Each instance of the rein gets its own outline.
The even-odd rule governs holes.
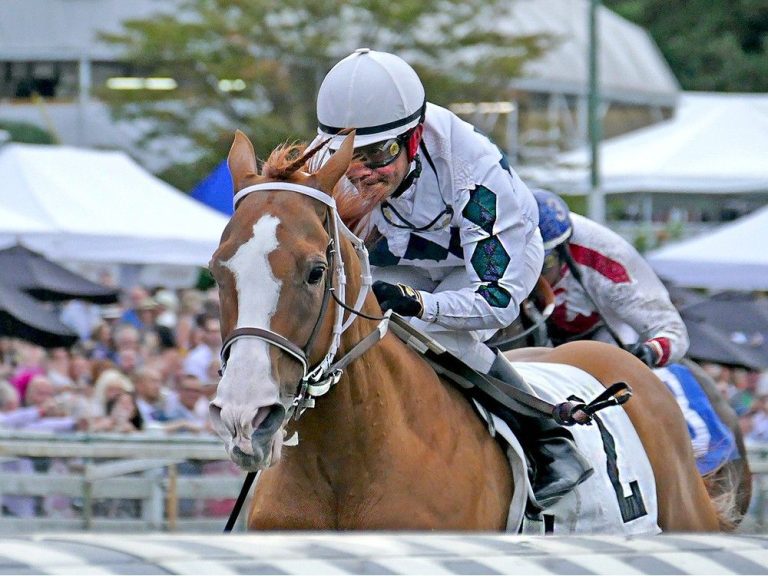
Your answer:
[[[361,310],[372,284],[372,278],[368,253],[363,241],[350,231],[338,215],[335,200],[327,194],[309,186],[286,182],[272,182],[249,186],[239,191],[233,198],[235,209],[242,199],[253,192],[266,192],[287,191],[296,192],[322,202],[329,208],[325,226],[330,238],[327,250],[328,270],[321,309],[306,345],[302,348],[280,334],[268,328],[243,326],[234,328],[224,340],[221,351],[221,376],[225,373],[231,349],[236,341],[246,338],[254,338],[281,349],[301,363],[303,375],[297,385],[297,391],[285,415],[283,425],[293,417],[298,420],[306,409],[315,407],[315,398],[328,392],[332,386],[338,383],[346,367],[382,339],[387,332],[390,312],[379,318],[365,315]],[[345,303],[346,289],[346,276],[343,257],[339,248],[339,229],[352,244],[361,262],[361,287],[352,308]],[[310,366],[310,352],[327,311],[330,297],[337,303],[331,342],[328,350],[321,361],[314,366]],[[339,359],[335,360],[343,334],[359,316],[380,322],[376,328]],[[229,533],[233,527],[252,484],[257,477],[257,473],[249,472],[224,530]],[[296,434],[284,443],[299,443]],[[336,280],[336,289],[333,285],[334,276]],[[350,315],[344,320],[345,311]]]

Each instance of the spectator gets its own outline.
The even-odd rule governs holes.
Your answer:
[[[97,305],[79,300],[72,300],[63,306],[60,316],[61,322],[71,328],[77,333],[81,340],[87,340],[96,325],[101,319],[101,313]]]
[[[99,378],[105,371],[110,370],[117,370],[117,366],[112,360],[105,359],[101,360],[95,360],[92,362],[92,366],[91,370],[92,374],[92,379],[95,385]]]
[[[20,407],[20,400],[18,392],[15,387],[8,382],[0,379],[0,411],[5,412],[16,410]]]
[[[70,375],[70,353],[68,349],[61,347],[54,348],[49,351],[47,366],[47,375],[58,390],[68,390],[72,388],[74,383]]]
[[[141,431],[144,427],[144,421],[137,405],[135,396],[129,392],[121,391],[114,397],[107,401],[106,406],[107,416],[112,426],[107,430],[113,432],[127,433]]]
[[[103,321],[96,325],[91,334],[87,346],[90,358],[94,360],[102,360],[107,359],[114,360],[115,354],[115,347],[112,328],[107,322]]]
[[[742,419],[742,428],[747,442],[752,442],[763,443],[768,442],[768,397],[764,396],[759,396],[753,403],[747,416]]]
[[[199,378],[193,374],[186,374],[180,379],[177,389],[178,401],[168,408],[166,415],[167,422],[165,429],[170,432],[201,432],[209,430],[207,413],[203,418],[196,409],[198,403],[203,396],[203,387]]]
[[[75,388],[84,389],[92,386],[93,380],[92,367],[91,362],[86,356],[81,349],[77,348],[72,350],[69,366],[69,376],[72,381]]]
[[[142,357],[139,351],[132,348],[123,348],[117,351],[116,362],[117,366],[125,375],[132,375],[142,364]]]
[[[156,319],[157,324],[166,327],[172,331],[176,328],[178,320],[177,314],[179,309],[179,300],[174,291],[162,289],[155,294],[155,299],[159,307],[159,312]]]
[[[115,350],[118,352],[125,349],[130,349],[138,352],[140,350],[141,342],[141,334],[139,329],[130,324],[118,324],[114,331],[114,342]]]
[[[196,319],[202,311],[202,301],[203,297],[202,293],[196,290],[188,290],[182,293],[176,325],[176,339],[177,345],[182,352],[187,352],[195,347],[199,342],[196,329]]]
[[[201,342],[187,354],[183,365],[185,374],[194,374],[202,383],[208,379],[207,371],[209,366],[214,359],[218,357],[221,347],[222,342],[220,330],[220,321],[216,316],[206,315],[199,315],[198,324],[201,330]]]
[[[25,398],[26,389],[32,377],[36,375],[45,373],[44,361],[45,359],[45,352],[43,348],[32,344],[19,342],[18,344],[19,358],[19,363],[10,381],[18,390],[20,398]]]
[[[124,312],[121,306],[116,304],[117,305],[108,305],[101,308],[101,320],[109,325],[111,328],[117,325]]]
[[[163,394],[162,377],[161,373],[157,369],[150,367],[144,367],[136,371],[133,381],[136,391],[136,403],[144,421],[148,427],[154,424],[158,424],[165,419],[165,399]]]
[[[143,325],[142,333],[146,344],[151,343],[150,349],[161,350],[171,348],[176,348],[175,337],[172,329],[165,325],[158,323],[158,317],[162,311],[162,307],[154,298],[146,298],[140,305],[138,309],[139,317]]]
[[[45,374],[38,374],[31,378],[27,387],[25,395],[22,399],[22,405],[28,409],[25,413],[28,419],[24,422],[18,421],[15,427],[20,430],[46,432],[59,432],[72,431],[85,428],[85,421],[80,422],[69,414],[66,402],[61,398],[57,398],[55,386]]]
[[[754,398],[754,382],[750,377],[747,371],[741,368],[736,368],[731,371],[731,378],[734,391],[729,400],[731,405],[739,416],[744,416],[749,412]]]
[[[199,402],[197,408],[198,412],[207,418],[209,411],[209,404],[215,397],[220,377],[221,360],[218,356],[210,362],[207,372],[207,379],[203,383],[203,399]]]
[[[143,326],[138,310],[140,305],[149,295],[148,291],[142,286],[136,285],[129,290],[128,297],[129,304],[127,308],[122,314],[120,318],[120,324],[129,324],[140,330]]]
[[[102,417],[106,415],[106,407],[108,402],[116,397],[122,392],[127,392],[131,393],[135,390],[132,382],[122,373],[116,369],[113,368],[105,370],[97,379],[94,388],[92,408],[92,415],[95,417]]]

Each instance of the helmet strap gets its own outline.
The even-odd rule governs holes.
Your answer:
[[[413,182],[421,175],[422,166],[419,157],[414,155],[413,161],[416,163],[414,167],[391,195],[392,198],[397,198],[405,191],[412,186]]]
[[[423,124],[418,124],[411,132],[411,133],[406,144],[407,148],[407,157],[409,162],[411,162],[415,159],[420,145],[423,132]]]

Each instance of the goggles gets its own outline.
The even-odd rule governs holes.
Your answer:
[[[383,168],[393,163],[401,153],[411,135],[411,131],[393,138],[354,149],[354,154],[356,158],[360,159],[366,168],[373,169]]]
[[[560,259],[559,254],[553,250],[545,255],[543,262],[542,270],[545,271],[549,270],[560,265]]]

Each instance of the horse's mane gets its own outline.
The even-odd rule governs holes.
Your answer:
[[[319,150],[319,148],[308,150],[306,145],[297,143],[285,142],[274,149],[262,167],[262,175],[273,180],[283,181],[290,180],[292,175],[302,169],[306,170],[306,166],[309,161]]]
[[[321,164],[316,155],[325,148],[327,141],[322,141],[310,148],[307,144],[286,142],[275,148],[270,154],[262,168],[263,176],[280,181],[289,181],[299,170],[308,174],[318,170]],[[384,198],[362,196],[352,184],[344,177],[335,187],[331,195],[336,201],[338,212],[343,222],[354,232],[359,233],[366,228],[368,217],[372,211]],[[353,158],[353,162],[358,161]]]

